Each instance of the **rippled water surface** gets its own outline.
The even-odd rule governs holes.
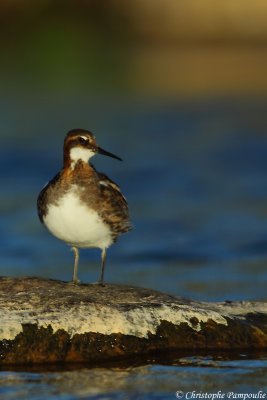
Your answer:
[[[36,214],[36,198],[43,185],[57,173],[62,164],[62,144],[65,133],[71,128],[79,126],[93,130],[101,146],[119,155],[124,159],[123,163],[98,155],[92,161],[98,169],[106,173],[119,184],[128,199],[134,230],[121,238],[109,251],[106,278],[110,282],[124,283],[149,287],[202,300],[266,299],[267,219],[267,122],[266,105],[265,101],[214,102],[183,104],[176,103],[164,104],[140,104],[135,101],[118,101],[84,99],[83,107],[75,108],[75,99],[55,99],[53,108],[42,110],[42,99],[33,98],[31,107],[20,105],[20,113],[14,118],[26,120],[33,125],[29,127],[17,127],[17,119],[3,134],[3,144],[0,150],[1,197],[0,202],[2,212],[0,224],[0,231],[2,244],[0,274],[13,276],[32,275],[69,280],[72,274],[73,256],[65,244],[52,237],[40,224]],[[100,255],[97,250],[82,250],[79,275],[83,282],[96,281],[99,273]],[[19,108],[15,103],[14,110]]]
[[[122,157],[124,163],[98,156],[93,161],[94,165],[118,183],[128,199],[134,230],[120,239],[109,251],[106,275],[107,281],[148,287],[182,296],[205,301],[254,299],[261,300],[266,299],[267,270],[267,122],[266,103],[264,99],[184,103],[172,102],[162,104],[151,101],[140,103],[133,99],[85,98],[78,105],[75,98],[54,98],[52,104],[36,96],[25,103],[19,99],[1,99],[5,112],[2,117],[0,160],[1,195],[0,200],[1,212],[0,227],[1,243],[0,274],[11,276],[33,275],[70,281],[72,275],[73,255],[65,244],[50,236],[38,221],[35,204],[38,193],[44,184],[56,174],[62,163],[62,144],[65,133],[76,126],[91,129],[102,147]],[[37,372],[1,371],[0,376],[1,393],[4,399],[74,399],[78,398],[121,399],[174,399],[176,391],[250,391],[267,390],[266,356],[239,356],[233,359],[221,358],[180,358],[171,366],[153,364],[125,369],[103,368]],[[82,250],[79,277],[84,282],[96,281],[100,270],[100,255],[98,250]]]
[[[117,400],[138,399],[173,399],[177,398],[186,399],[192,399],[197,394],[203,398],[209,398],[213,394],[226,399],[236,398],[242,394],[263,396],[267,396],[266,367],[266,355],[259,355],[255,358],[244,354],[232,359],[225,356],[215,357],[181,357],[172,365],[151,364],[127,368],[84,368],[73,370],[37,372],[33,371],[14,372],[10,371],[0,372],[0,394],[6,400],[21,399],[36,399],[40,400],[47,399],[113,399]]]

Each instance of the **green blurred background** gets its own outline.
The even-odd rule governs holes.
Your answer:
[[[51,92],[77,95],[89,92],[94,95],[105,93],[129,94],[140,97],[160,96],[182,98],[193,98],[203,96],[265,95],[267,90],[267,80],[266,76],[267,60],[266,46],[267,42],[267,3],[263,0],[227,0],[223,1],[201,0],[138,0],[131,2],[120,0],[96,0],[58,1],[2,0],[0,4],[1,40],[1,87],[8,94],[19,89],[23,92],[25,97],[33,91],[44,95]]]

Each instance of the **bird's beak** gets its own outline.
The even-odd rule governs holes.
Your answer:
[[[100,154],[114,158],[121,161],[123,160],[119,157],[99,147],[97,147],[97,152]]]

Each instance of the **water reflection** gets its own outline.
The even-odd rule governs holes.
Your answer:
[[[1,393],[6,400],[18,398],[22,399],[31,397],[33,399],[78,399],[82,398],[93,399],[157,399],[161,398],[172,399],[178,389],[185,393],[193,390],[212,393],[220,391],[224,393],[231,391],[241,393],[262,391],[266,393],[267,388],[266,381],[266,354],[257,354],[257,359],[252,355],[242,354],[236,355],[234,359],[228,354],[223,354],[212,357],[207,356],[181,357],[176,360],[173,365],[152,364],[143,366],[136,366],[125,368],[112,367],[108,368],[83,368],[58,372],[45,371],[41,372],[0,372],[0,379]]]

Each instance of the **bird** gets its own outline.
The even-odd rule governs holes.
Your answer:
[[[121,192],[120,187],[103,173],[97,171],[90,161],[94,155],[101,154],[122,161],[121,158],[99,147],[92,132],[85,129],[76,128],[69,131],[65,137],[63,148],[63,167],[44,187],[39,193],[37,201],[37,210],[40,221],[53,235],[70,246],[74,253],[74,264],[72,282],[76,284],[80,282],[78,278],[79,248],[99,248],[101,252],[101,273],[98,283],[104,287],[104,276],[107,250],[117,239],[120,235],[132,229],[127,201]]]

